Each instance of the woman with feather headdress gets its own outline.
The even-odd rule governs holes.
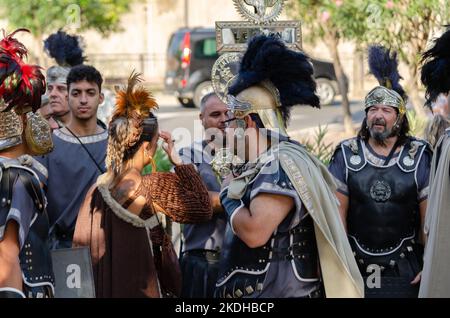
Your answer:
[[[400,76],[395,52],[380,46],[370,46],[369,51],[369,71],[377,78],[379,85],[372,89],[365,97],[365,117],[357,137],[343,141],[337,148],[332,158],[329,169],[334,176],[338,185],[337,196],[340,202],[340,213],[361,273],[365,280],[365,297],[417,297],[422,266],[423,244],[423,229],[428,193],[428,178],[432,153],[428,144],[424,141],[410,136],[405,104],[407,96],[399,83]]]
[[[450,274],[448,267],[450,260],[449,232],[450,224],[450,128],[448,128],[440,135],[435,135],[438,140],[435,147],[435,152],[431,164],[429,204],[427,208],[427,215],[425,225],[425,232],[427,236],[427,240],[424,257],[424,265],[419,297],[450,297]],[[423,54],[423,63],[421,78],[423,83],[426,87],[427,106],[433,103],[441,93],[447,95],[450,103],[450,28],[442,36],[435,40],[433,46]]]
[[[146,89],[139,85],[140,79],[138,74],[131,74],[127,87],[117,92],[116,106],[110,124],[106,164],[107,172],[99,177],[96,184],[89,191],[79,213],[74,236],[74,246],[90,246],[97,297],[169,297],[180,295],[181,277],[178,261],[169,237],[165,233],[160,220],[161,213],[173,220],[182,223],[192,223],[205,221],[211,219],[212,211],[207,191],[193,165],[183,165],[174,147],[170,133],[158,130],[158,122],[153,112],[157,107],[156,101]],[[156,173],[153,159],[159,137],[165,142],[163,146],[175,168],[175,173]],[[153,167],[150,175],[141,176],[142,168],[151,163]]]

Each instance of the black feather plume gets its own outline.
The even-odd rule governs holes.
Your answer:
[[[67,66],[71,67],[82,64],[86,59],[83,55],[83,49],[81,46],[81,38],[77,36],[72,36],[68,34],[61,30],[49,36],[44,42],[44,46],[46,51],[51,57],[55,59],[60,66]]]
[[[282,106],[280,108],[285,123],[289,121],[291,107],[295,105],[309,105],[315,107],[320,108],[320,102],[319,97],[315,94],[316,86],[313,76],[313,68],[306,54],[288,49],[282,41],[272,36],[259,35],[251,39],[241,62],[239,73],[237,78],[229,89],[229,94],[236,95],[245,89],[266,80],[270,80],[279,91]]]
[[[395,91],[406,101],[407,96],[404,90],[399,82],[402,78],[398,71],[398,63],[397,56],[396,52],[392,52],[388,49],[379,45],[369,46],[368,53],[368,61],[370,73],[374,75],[378,81],[380,85],[386,87]]]
[[[434,102],[441,93],[448,94],[450,91],[450,28],[439,38],[434,40],[434,45],[422,55],[422,62],[423,64],[421,72],[421,81],[426,87],[426,106],[431,107],[431,103]]]

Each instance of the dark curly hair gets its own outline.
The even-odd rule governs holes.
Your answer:
[[[92,66],[82,64],[72,67],[67,77],[67,85],[68,91],[70,88],[70,84],[82,81],[86,81],[92,83],[96,83],[99,89],[99,92],[101,92],[102,82],[103,84],[103,79],[101,73],[97,69]]]

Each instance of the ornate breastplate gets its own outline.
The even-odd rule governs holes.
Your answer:
[[[356,242],[356,247],[370,254],[377,254],[390,253],[399,247],[404,240],[411,239],[417,235],[419,224],[419,203],[417,197],[417,187],[415,173],[420,159],[420,155],[411,156],[411,146],[408,144],[404,146],[398,158],[397,163],[386,166],[378,166],[368,161],[364,153],[361,142],[357,140],[357,149],[349,144],[343,146],[347,169],[347,184],[349,191],[349,206],[347,218],[348,234]],[[423,151],[422,148],[415,151]]]

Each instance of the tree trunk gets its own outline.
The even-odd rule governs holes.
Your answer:
[[[344,122],[344,127],[346,134],[355,134],[352,122],[352,115],[350,109],[350,104],[348,98],[347,86],[345,80],[343,69],[339,55],[338,46],[339,40],[336,35],[330,32],[326,32],[325,41],[330,51],[333,62],[334,69],[336,74],[339,89],[342,99],[342,107]]]
[[[360,98],[364,97],[365,93],[364,88],[364,56],[362,48],[358,45],[357,45],[354,50],[353,57],[353,96],[356,97]]]
[[[425,114],[425,110],[423,106],[424,104],[424,98],[420,96],[419,92],[418,77],[417,66],[410,66],[408,67],[409,73],[409,78],[407,82],[407,89],[406,93],[408,94],[409,100],[413,105],[415,111],[417,115],[422,116],[426,115]]]

